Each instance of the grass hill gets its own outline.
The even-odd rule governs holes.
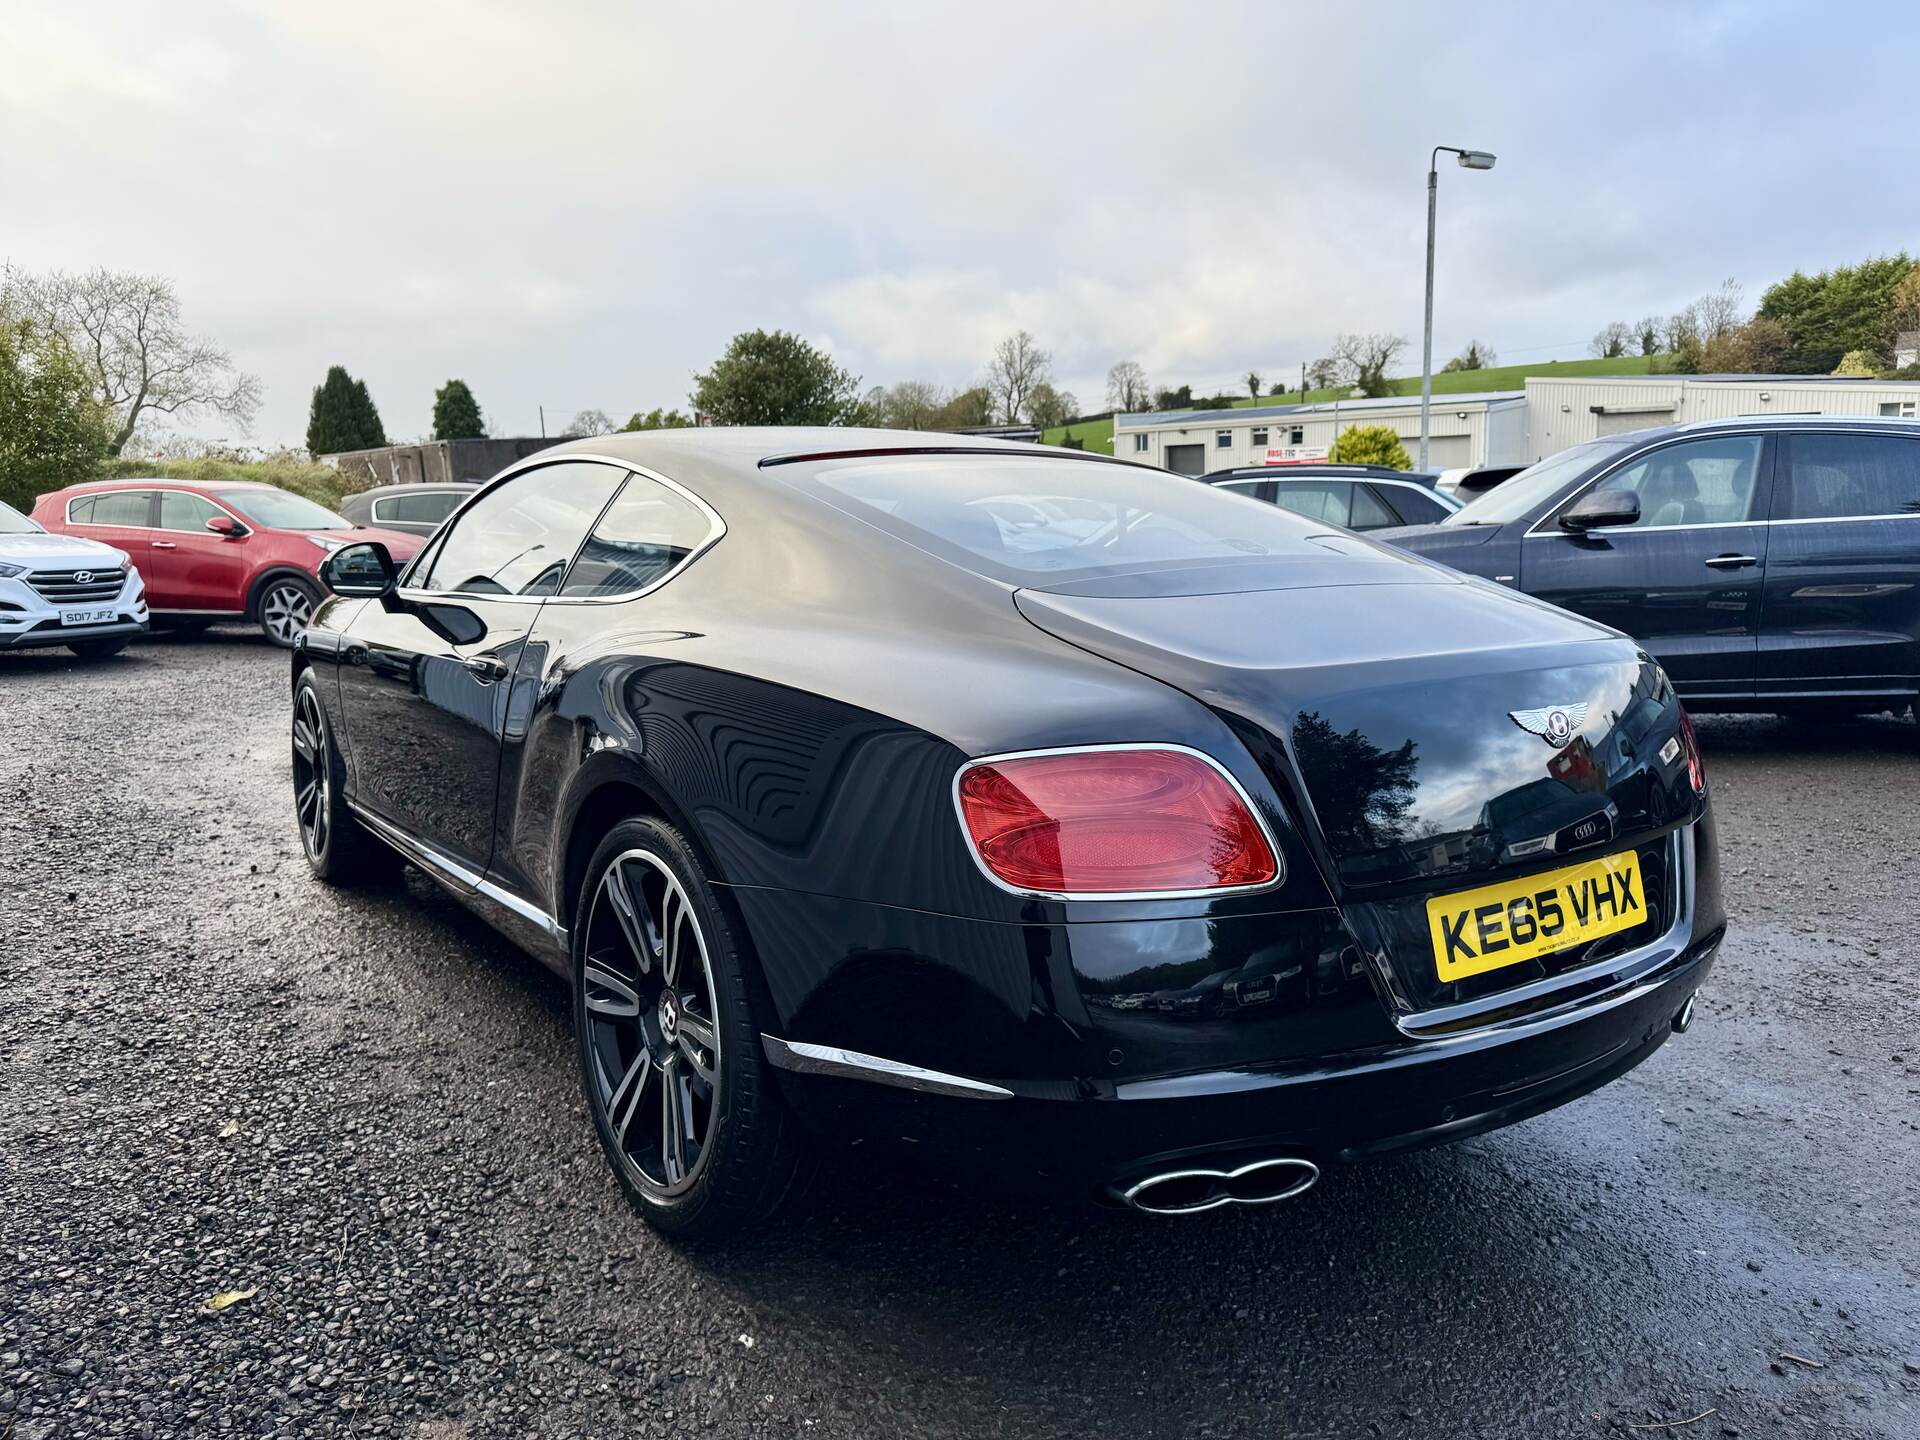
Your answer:
[[[1527,377],[1631,376],[1648,374],[1658,357],[1632,356],[1618,358],[1539,362],[1433,375],[1433,394],[1442,394],[1521,389]],[[1071,437],[1080,441],[1083,448],[1094,453],[1112,454],[1113,420],[1105,419],[1052,428],[1043,433],[1043,443],[1062,445]],[[1232,402],[1235,408],[1302,403],[1301,391],[1293,390],[1277,396],[1243,397]],[[1392,394],[1418,396],[1420,387],[1419,375],[1392,380]],[[1331,389],[1307,391],[1305,403],[1332,401],[1336,392]]]

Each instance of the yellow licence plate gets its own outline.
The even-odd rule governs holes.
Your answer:
[[[1432,945],[1439,979],[1452,981],[1550,954],[1639,924],[1647,917],[1637,854],[1628,851],[1501,884],[1430,898],[1426,903]]]

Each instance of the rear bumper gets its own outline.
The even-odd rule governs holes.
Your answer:
[[[1408,1012],[1351,943],[1337,911],[1171,920],[1007,926],[767,891],[735,891],[760,957],[780,1026],[764,1043],[784,1093],[810,1129],[825,1138],[904,1148],[975,1183],[1014,1192],[1079,1197],[1201,1155],[1300,1156],[1324,1165],[1442,1142],[1514,1122],[1571,1100],[1624,1073],[1657,1049],[1707,974],[1725,930],[1710,814],[1669,837],[1685,869],[1685,894],[1664,934],[1639,949],[1451,1011]]]

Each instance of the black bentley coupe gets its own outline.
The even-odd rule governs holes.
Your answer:
[[[1182,1214],[1298,1195],[1331,1163],[1457,1138],[1547,1110],[1624,1073],[1682,1028],[1724,932],[1711,810],[1691,727],[1659,665],[1615,631],[1338,529],[1153,468],[1036,446],[886,431],[714,429],[603,437],[544,451],[479,488],[403,571],[374,543],[339,550],[325,568],[333,593],[294,652],[292,685],[294,806],[311,867],[338,882],[409,860],[572,981],[582,1082],[601,1145],[637,1209],[671,1234],[717,1235],[769,1213],[817,1140],[903,1148],[987,1185]]]

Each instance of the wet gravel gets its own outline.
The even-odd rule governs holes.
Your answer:
[[[841,1164],[786,1221],[723,1253],[676,1251],[630,1215],[603,1166],[578,1097],[563,988],[422,880],[350,896],[308,879],[290,818],[284,656],[237,634],[150,641],[92,667],[58,656],[0,656],[0,1440],[79,1436],[963,1436],[1920,1436],[1920,824],[1920,728],[1894,720],[1808,726],[1763,719],[1702,722],[1737,922],[1692,1029],[1627,1078],[1569,1107],[1464,1145],[1336,1174],[1297,1203],[1182,1222],[989,1202],[917,1176]]]

